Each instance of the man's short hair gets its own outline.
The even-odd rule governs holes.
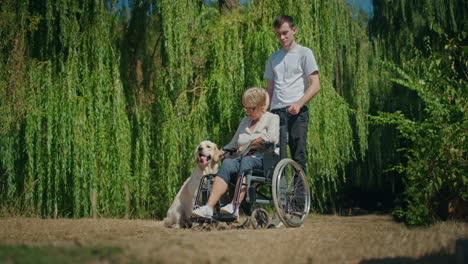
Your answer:
[[[295,27],[295,25],[294,21],[292,17],[287,15],[281,15],[276,18],[273,24],[273,27],[276,28],[280,28],[284,23],[288,23],[291,28]]]

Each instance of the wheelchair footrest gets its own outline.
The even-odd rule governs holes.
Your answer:
[[[215,214],[214,216],[213,214],[213,219],[220,222],[233,222],[238,218],[233,214]]]
[[[200,217],[196,217],[190,216],[190,221],[193,223],[205,224],[204,223],[210,224],[217,223],[218,221],[212,218]]]

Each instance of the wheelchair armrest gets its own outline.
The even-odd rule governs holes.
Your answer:
[[[222,149],[223,153],[223,159],[226,158],[234,158],[232,157],[236,156],[237,149],[235,148],[224,148]]]
[[[232,158],[243,157],[247,155],[250,151],[250,147],[253,141],[249,141],[246,145],[245,147],[240,153],[236,153],[237,149],[225,149],[229,152],[225,152],[224,158]],[[225,154],[228,153],[228,155]],[[225,150],[224,148],[223,150]]]

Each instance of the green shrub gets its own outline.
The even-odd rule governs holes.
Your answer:
[[[399,150],[404,152],[406,160],[397,165],[393,168],[404,175],[405,188],[402,207],[393,212],[393,216],[411,226],[427,225],[438,219],[445,219],[448,214],[448,201],[459,199],[468,201],[467,138],[468,134],[467,101],[468,60],[462,48],[458,43],[467,36],[463,33],[458,38],[450,39],[442,52],[431,52],[429,57],[416,56],[409,64],[400,68],[390,64],[386,64],[390,69],[396,71],[399,77],[391,81],[416,92],[423,102],[424,110],[421,120],[409,120],[399,111],[392,113],[380,113],[370,119],[376,124],[389,124],[394,125],[407,145]]]

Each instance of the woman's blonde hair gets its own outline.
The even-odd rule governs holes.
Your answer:
[[[254,87],[247,89],[243,94],[242,98],[242,102],[244,107],[254,107],[265,106],[267,102],[267,93],[265,89],[256,87]]]

